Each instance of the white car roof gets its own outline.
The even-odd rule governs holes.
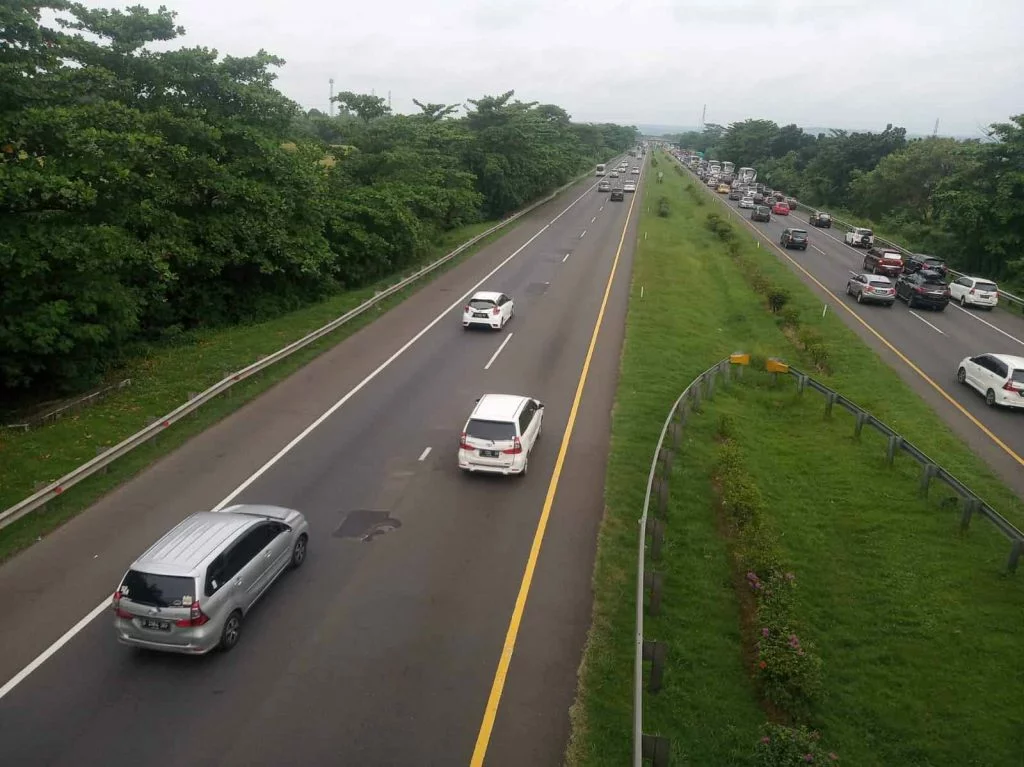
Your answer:
[[[975,282],[988,282],[996,285],[996,281],[991,279],[973,276],[967,275],[962,275]]]
[[[1024,369],[1024,357],[997,353],[984,353],[1005,363],[1010,367],[1014,369]],[[971,355],[974,356],[981,356],[979,355]]]
[[[498,292],[489,291],[478,291],[471,296],[470,300],[480,300],[491,301],[496,303],[503,293]]]
[[[512,421],[525,402],[531,398],[521,395],[497,394],[485,394],[478,401],[472,413],[470,418],[501,421]]]

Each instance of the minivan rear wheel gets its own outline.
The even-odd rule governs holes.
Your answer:
[[[226,620],[223,628],[219,647],[222,651],[227,652],[234,648],[237,644],[240,638],[242,625],[242,611],[236,610],[230,614]]]
[[[293,546],[290,565],[294,569],[299,568],[304,562],[307,554],[308,538],[306,534],[301,534]]]

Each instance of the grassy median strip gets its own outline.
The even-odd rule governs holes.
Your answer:
[[[822,422],[823,402],[808,393],[803,399],[780,392],[737,386],[692,420],[675,463],[665,548],[657,568],[666,575],[662,616],[650,618],[646,635],[668,643],[669,660],[662,693],[645,697],[645,731],[663,733],[672,739],[673,764],[758,764],[756,751],[767,715],[750,662],[754,656],[733,557],[736,541],[722,521],[712,480],[719,458],[714,411],[731,406],[732,437],[743,451],[745,469],[767,500],[764,515],[782,540],[782,558],[796,575],[799,597],[793,612],[822,659],[823,700],[813,703],[809,722],[822,729],[822,744],[849,764],[1000,763],[1013,743],[1013,685],[997,680],[1020,678],[1008,646],[1019,626],[1022,586],[999,572],[1009,547],[983,520],[975,520],[966,539],[957,537],[957,513],[943,506],[941,492],[925,503],[916,499],[916,464],[883,467],[884,443],[865,434],[861,444],[852,440],[852,418],[836,415],[833,423]],[[576,765],[626,764],[631,748],[634,603],[637,527],[652,450],[671,402],[696,375],[732,351],[781,356],[819,377],[897,429],[1012,519],[1023,519],[1021,504],[880,358],[822,304],[777,257],[736,226],[734,255],[707,214],[724,212],[659,154],[664,182],[647,184],[639,236],[607,476],[606,505],[594,577],[595,613],[583,663],[567,762]],[[973,687],[955,706],[951,690]]]
[[[50,483],[148,424],[220,380],[227,372],[238,370],[281,348],[352,309],[396,281],[394,277],[361,290],[346,292],[299,310],[261,323],[195,333],[175,344],[155,349],[151,355],[134,363],[123,375],[132,379],[132,385],[61,420],[26,432],[0,430],[0,511],[33,493],[36,483]],[[34,542],[173,449],[221,419],[363,327],[448,270],[521,224],[516,222],[487,237],[419,281],[288,358],[236,385],[229,391],[108,467],[108,471],[88,478],[36,512],[0,530],[0,562]],[[413,271],[435,260],[497,223],[484,222],[450,231]]]

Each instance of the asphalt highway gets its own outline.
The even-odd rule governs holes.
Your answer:
[[[1024,411],[988,407],[976,390],[958,384],[954,378],[961,359],[988,352],[1024,356],[1024,317],[999,308],[989,311],[951,304],[942,312],[919,308],[911,310],[900,300],[891,309],[880,305],[859,304],[844,292],[851,271],[862,272],[865,250],[845,245],[842,230],[813,228],[803,213],[772,217],[769,223],[750,221],[750,210],[740,209],[737,202],[709,191],[801,276],[846,323],[885,358],[909,385],[934,407],[955,432],[969,444],[1017,494],[1024,498]],[[806,251],[779,248],[779,237],[786,226],[806,229],[810,243]]]
[[[451,765],[471,761],[518,595],[607,285],[608,299],[496,716],[486,744],[487,765],[560,764],[581,651],[590,619],[590,579],[603,498],[605,464],[640,199],[628,218],[634,194],[613,204],[592,177],[526,216],[514,229],[223,421],[192,440],[0,569],[0,595],[7,611],[0,646],[0,763],[11,765]],[[137,652],[116,644],[109,610],[100,608],[134,557],[187,514],[218,505],[246,482],[233,502],[273,503],[298,508],[311,520],[310,555],[302,569],[283,576],[248,616],[239,646],[232,653],[193,658]],[[457,437],[477,397],[489,391],[537,396],[546,406],[543,432],[524,478],[462,476],[456,466]],[[462,296],[494,271],[477,289],[506,291],[515,300],[515,318],[500,332],[462,330]],[[263,466],[356,387],[357,391],[272,465]]]

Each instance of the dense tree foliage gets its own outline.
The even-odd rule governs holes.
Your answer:
[[[366,284],[420,259],[441,232],[480,220],[504,215],[566,182],[588,165],[611,157],[638,139],[633,126],[575,124],[561,107],[516,101],[513,91],[470,101],[463,116],[455,117],[461,106],[417,102],[420,114],[396,115],[376,96],[343,92],[334,97],[341,115],[305,112],[275,89],[273,69],[284,63],[264,50],[245,58],[224,57],[205,47],[153,53],[147,44],[177,39],[184,31],[166,9],[99,10],[62,0],[6,0],[0,7],[0,393],[6,398],[89,385],[143,344],[201,326],[244,321],[294,307],[332,291]],[[40,21],[57,14],[56,25]]]
[[[760,178],[812,205],[846,211],[872,222],[914,250],[944,256],[959,269],[1020,285],[1024,284],[1024,115],[1017,115],[1008,122],[992,125],[985,141],[936,137],[908,140],[904,129],[891,126],[879,133],[835,131],[812,136],[793,124],[781,127],[771,121],[750,119],[724,127],[710,124],[704,130],[673,137],[682,147],[704,152],[706,156],[758,168]]]

